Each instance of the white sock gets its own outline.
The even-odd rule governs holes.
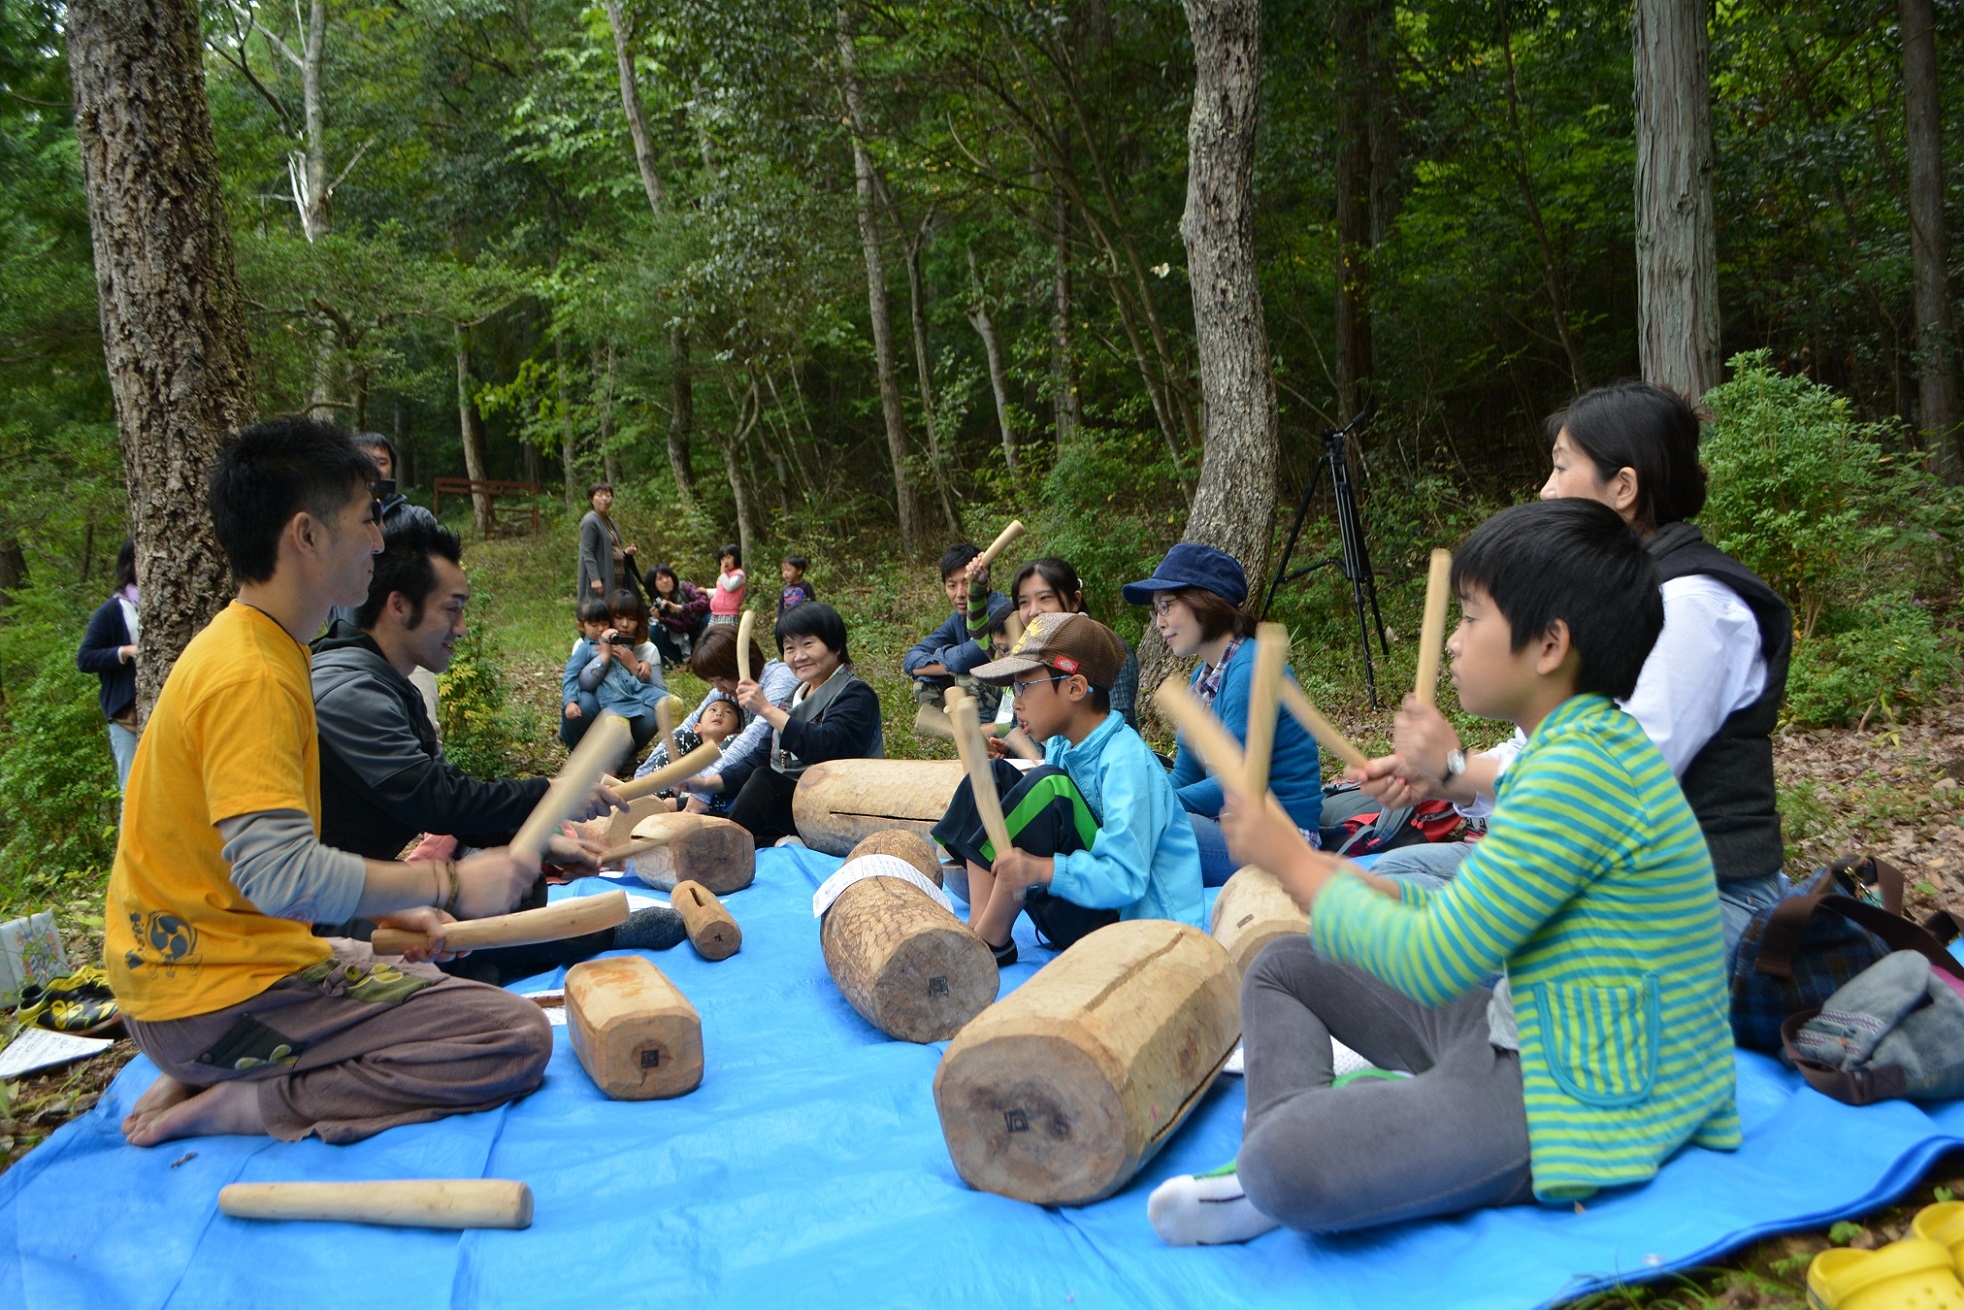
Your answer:
[[[1175,1246],[1243,1243],[1279,1227],[1278,1223],[1257,1211],[1246,1197],[1232,1164],[1205,1174],[1177,1176],[1161,1184],[1149,1196],[1148,1217],[1158,1235],[1166,1244]]]

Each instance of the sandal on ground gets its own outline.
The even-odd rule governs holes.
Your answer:
[[[1809,1306],[1819,1310],[1964,1310],[1964,1288],[1953,1267],[1950,1251],[1938,1241],[1912,1237],[1872,1251],[1838,1247],[1818,1254],[1808,1267],[1807,1280]]]
[[[1954,1267],[1964,1270],[1959,1262],[1964,1256],[1964,1201],[1947,1201],[1926,1206],[1916,1214],[1912,1224],[1912,1235],[1918,1238],[1934,1241],[1951,1251]],[[1960,1280],[1964,1282],[1964,1273],[1960,1273]]]

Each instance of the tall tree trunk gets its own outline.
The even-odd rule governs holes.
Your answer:
[[[1009,407],[1008,382],[1000,342],[993,322],[987,310],[979,266],[974,250],[971,246],[967,251],[973,296],[973,305],[967,312],[968,319],[982,340],[988,364],[991,385],[1007,472],[1013,479],[1017,472],[1017,460]]]
[[[253,417],[254,397],[245,308],[236,273],[205,89],[198,9],[190,0],[74,0],[67,6],[66,33],[76,106],[75,119],[87,195],[106,363],[117,417],[133,537],[136,543],[144,653],[137,667],[139,708],[146,716],[182,647],[225,604],[230,588],[205,501],[205,474],[222,436]]]
[[[628,124],[639,174],[651,210],[659,218],[667,208],[665,190],[656,168],[651,138],[638,92],[631,46],[632,30],[625,18],[619,0],[603,0],[603,6],[609,21],[615,44],[621,100]]]
[[[1932,0],[1899,0],[1902,32],[1915,320],[1915,350],[1919,384],[1919,428],[1927,434],[1940,467],[1951,482],[1964,483],[1964,428],[1959,428],[1957,339],[1948,288],[1940,98]]]
[[[1260,288],[1254,230],[1253,174],[1260,91],[1260,0],[1184,0],[1196,61],[1196,82],[1189,129],[1189,180],[1181,233],[1187,251],[1194,307],[1196,349],[1206,426],[1203,462],[1183,538],[1225,549],[1244,565],[1253,594],[1259,594],[1268,568],[1276,495],[1278,415]],[[1143,685],[1156,686],[1171,660],[1151,632],[1141,656]]]
[[[1070,241],[1070,208],[1067,196],[1060,187],[1055,193],[1053,208],[1053,299],[1051,325],[1051,368],[1053,395],[1054,439],[1061,449],[1074,440],[1083,420],[1073,339],[1074,295]]]
[[[910,319],[930,465],[948,529],[956,537],[962,536],[964,531],[939,445],[940,429],[933,387],[921,265],[921,253],[930,233],[932,218],[931,212],[907,252],[907,268],[909,283]]]
[[[896,510],[903,552],[909,557],[919,556],[923,544],[916,495],[909,466],[909,443],[900,388],[876,214],[874,165],[867,147],[868,132],[861,88],[857,76],[855,45],[849,11],[842,5],[837,11],[837,37],[842,93],[845,103],[854,164],[857,215],[866,269],[870,316],[885,428],[894,477]]]
[[[577,437],[568,394],[569,358],[563,335],[555,337],[555,376],[556,402],[560,418],[560,451],[563,495],[568,515],[575,513],[578,504],[577,477]]]
[[[462,323],[454,324],[456,395],[460,426],[460,436],[467,476],[474,482],[488,479],[489,475],[481,422],[475,404],[471,386],[470,346],[468,330]],[[480,490],[472,494],[475,530],[481,539],[489,536],[492,524],[492,503],[489,496]]]
[[[596,433],[602,456],[603,477],[611,483],[619,484],[622,480],[618,454],[614,447],[613,395],[614,391],[614,345],[609,341],[603,346],[594,346],[593,384],[596,412]]]
[[[738,544],[743,559],[751,561],[750,568],[754,571],[757,565],[751,548],[756,540],[749,489],[742,470],[740,447],[761,410],[761,401],[754,380],[748,392],[739,397],[725,376],[724,385],[735,413],[734,426],[720,442],[726,476],[732,495],[738,522]]]
[[[1641,369],[1644,378],[1697,399],[1719,382],[1721,372],[1714,203],[1714,149],[1710,110],[1708,0],[1637,0],[1633,27],[1636,119],[1636,250]]]
[[[1334,19],[1337,70],[1337,287],[1335,325],[1339,417],[1346,420],[1366,407],[1373,366],[1369,300],[1373,209],[1373,144],[1374,94],[1372,26],[1375,18],[1376,0],[1336,0]]]
[[[666,435],[667,456],[678,493],[685,503],[692,503],[696,496],[691,459],[692,436],[695,422],[691,339],[687,330],[678,326],[671,330],[670,342],[673,361],[670,423]]]

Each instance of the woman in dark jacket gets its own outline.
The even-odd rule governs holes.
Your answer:
[[[694,584],[680,579],[672,565],[662,563],[652,567],[647,576],[652,623],[650,637],[660,652],[665,665],[679,666],[690,663],[695,643],[707,625],[710,597]]]
[[[836,759],[884,756],[881,714],[877,693],[852,673],[844,621],[833,607],[813,600],[790,609],[775,630],[780,656],[801,683],[787,710],[772,703],[756,680],[739,681],[736,698],[741,708],[771,724],[773,739],[768,765],[752,771],[737,796],[728,817],[748,829],[760,849],[796,833],[791,803],[800,776],[809,765]]]
[[[141,732],[136,712],[136,669],[139,629],[134,544],[127,539],[118,551],[114,593],[92,614],[76,658],[79,670],[96,674],[100,680],[99,701],[108,729],[120,790],[125,790]]]

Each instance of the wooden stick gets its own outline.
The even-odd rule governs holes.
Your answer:
[[[999,554],[1024,533],[1025,527],[1021,520],[1012,520],[998,535],[987,549],[982,552],[979,558],[981,567],[986,568],[992,564]]]
[[[750,648],[752,643],[755,620],[755,612],[746,608],[741,615],[738,625],[736,654],[739,682],[752,680],[752,671],[750,665]]]
[[[583,935],[619,925],[629,917],[630,909],[625,891],[616,890],[596,895],[567,899],[538,909],[447,924],[441,949],[459,951],[491,947],[526,945]],[[370,942],[376,955],[399,955],[409,948],[432,944],[420,933],[378,926]]]
[[[682,917],[691,944],[702,957],[712,962],[722,960],[740,950],[742,939],[741,929],[719,898],[695,881],[686,879],[677,883],[671,893],[671,904]]]
[[[1281,703],[1320,744],[1333,755],[1350,765],[1361,768],[1367,763],[1367,757],[1330,722],[1299,687],[1285,680],[1280,687]]]
[[[220,1211],[234,1217],[273,1220],[315,1220],[446,1229],[486,1228],[525,1229],[532,1223],[533,1195],[525,1182],[497,1179],[432,1179],[320,1183],[234,1183],[221,1188],[218,1200]]]
[[[984,827],[999,857],[1012,846],[996,788],[992,769],[977,721],[976,702],[966,695],[955,701],[950,713],[955,729],[955,741],[971,783],[973,799]]]
[[[1020,727],[1012,726],[998,735],[1018,757],[1034,762],[1042,762],[1044,758],[1043,750]]]
[[[1434,705],[1445,636],[1445,623],[1451,588],[1451,553],[1443,548],[1431,551],[1428,583],[1419,642],[1415,694],[1422,704]]]
[[[551,785],[509,844],[513,853],[536,862],[545,852],[548,840],[564,821],[580,810],[594,787],[630,746],[633,738],[623,717],[604,711],[586,732]]]
[[[598,858],[599,864],[604,868],[621,862],[663,844],[663,840],[655,838],[633,838],[606,850]]]
[[[656,713],[658,729],[666,747],[667,757],[670,761],[678,760],[682,754],[674,734],[677,711],[675,707],[680,704],[679,697],[667,696],[656,705]]]
[[[1244,796],[1249,771],[1241,748],[1220,720],[1191,693],[1183,680],[1176,675],[1167,679],[1156,693],[1156,701],[1207,768],[1230,794]]]
[[[1249,697],[1245,757],[1245,790],[1249,796],[1259,797],[1267,791],[1273,744],[1279,712],[1279,690],[1288,653],[1289,634],[1281,624],[1263,623],[1258,626],[1255,636],[1256,648]]]
[[[623,784],[616,788],[616,794],[625,801],[631,801],[662,789],[672,783],[696,776],[717,762],[721,755],[720,745],[711,741],[705,741],[698,748],[679,759]]]

